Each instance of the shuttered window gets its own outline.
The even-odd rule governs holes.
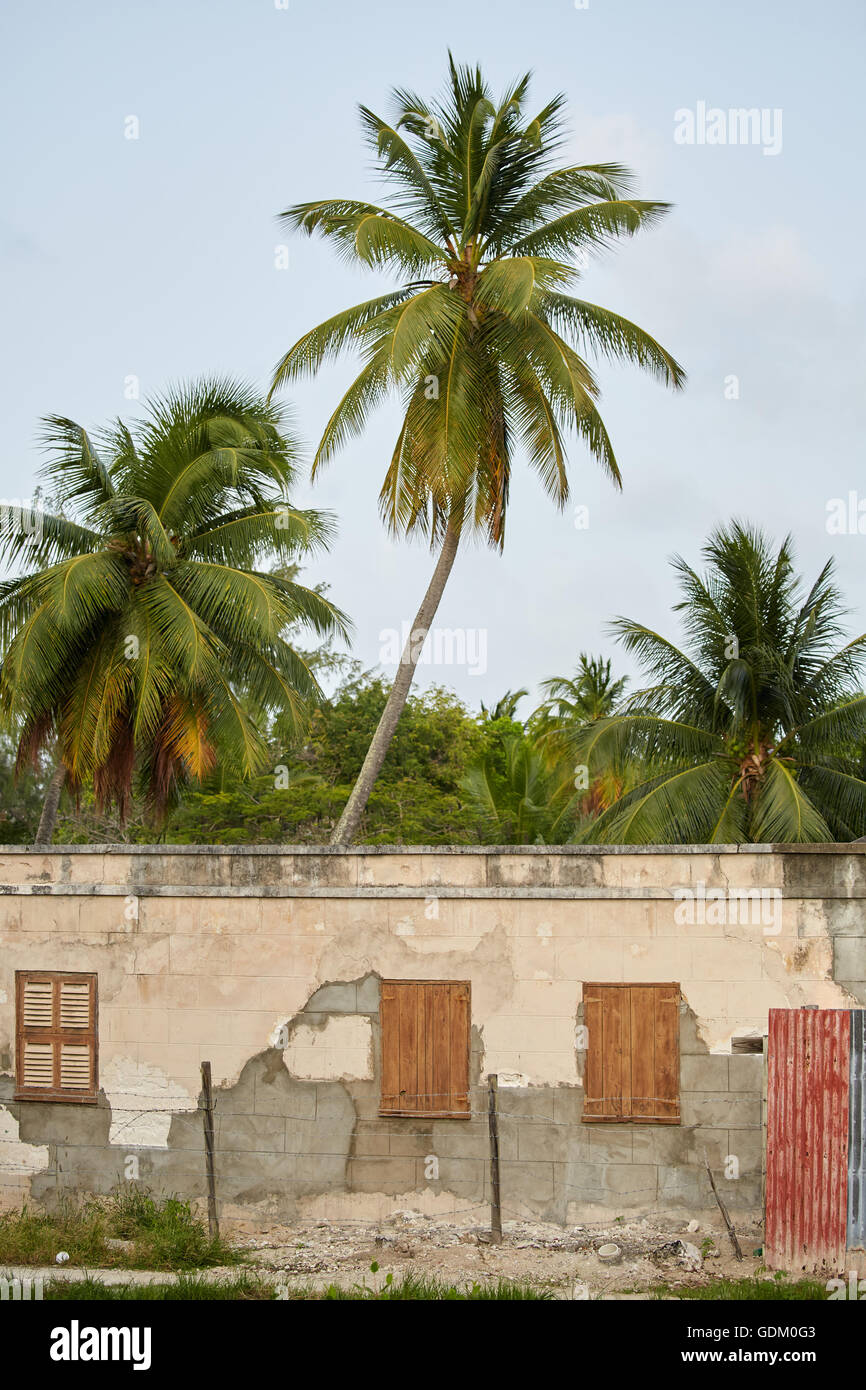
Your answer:
[[[381,1115],[466,1118],[469,1114],[470,987],[468,982],[440,981],[386,981],[381,984],[380,1018],[382,1046]]]
[[[590,1122],[624,1122],[679,1123],[679,1010],[680,990],[678,984],[588,984],[584,986],[584,1021],[587,1032],[584,1085],[585,1093],[583,1120]]]
[[[98,1090],[97,1021],[97,978],[95,974],[69,974],[53,972],[16,972],[16,1098],[95,1102]]]

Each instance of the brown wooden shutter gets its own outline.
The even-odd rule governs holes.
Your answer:
[[[98,1089],[97,979],[95,974],[67,974],[56,972],[16,972],[16,1070],[18,1098],[91,1102],[96,1101]]]
[[[584,986],[584,1021],[588,1032],[584,1082],[585,1092],[583,1120],[599,1122],[627,1121],[661,1123],[679,1123],[679,986],[675,984],[588,984]]]
[[[468,982],[440,981],[382,981],[380,1000],[380,1019],[382,1043],[381,1114],[463,1118],[469,1115],[470,986]]]

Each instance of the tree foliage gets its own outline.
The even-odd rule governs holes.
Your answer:
[[[307,705],[320,694],[314,673],[285,635],[300,622],[321,636],[346,631],[346,618],[325,596],[261,565],[265,561],[284,563],[327,546],[333,527],[327,514],[293,509],[289,498],[296,453],[285,412],[232,380],[205,380],[156,398],[130,428],[119,420],[93,438],[76,422],[55,416],[45,421],[44,441],[49,454],[42,473],[61,503],[56,511],[4,509],[0,517],[0,558],[26,568],[23,575],[0,584],[0,713],[16,734],[19,770],[53,743],[75,793],[91,786],[98,808],[118,807],[121,821],[130,807],[134,782],[158,818],[185,785],[206,778],[215,765],[239,775],[254,776],[268,759],[263,719],[278,710],[301,726]]]
[[[736,521],[713,532],[703,550],[707,573],[700,574],[678,556],[673,562],[683,598],[677,605],[688,642],[684,650],[639,622],[619,617],[613,627],[624,648],[639,659],[651,683],[631,696],[619,712],[571,731],[570,743],[576,756],[598,769],[642,767],[646,775],[594,821],[583,837],[592,842],[632,843],[813,842],[854,839],[866,833],[866,789],[859,750],[866,740],[866,698],[859,683],[866,634],[842,644],[842,604],[829,561],[807,591],[796,572],[790,537],[775,551],[766,535]]]

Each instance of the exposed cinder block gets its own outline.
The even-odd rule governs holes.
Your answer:
[[[558,1087],[553,1090],[553,1100],[554,1104],[553,1121],[559,1124],[575,1125],[579,1123],[583,1110],[585,1093],[582,1087]]]
[[[306,1188],[307,1192],[322,1192],[344,1187],[346,1181],[348,1160],[338,1154],[324,1153],[313,1154],[309,1153],[303,1154],[296,1155],[296,1182]],[[372,1159],[372,1163],[379,1163],[380,1159]]]
[[[518,1156],[520,1160],[538,1160],[565,1161],[568,1156],[568,1133],[564,1128],[551,1125],[529,1123],[518,1126]]]
[[[346,1169],[348,1185],[351,1190],[362,1192],[374,1192],[393,1193],[409,1191],[415,1186],[416,1162],[410,1158],[350,1158]]]
[[[524,1121],[554,1121],[554,1099],[556,1092],[554,1088],[540,1087],[523,1088],[511,1087],[499,1087],[497,1094],[497,1107],[500,1115],[517,1117]]]
[[[419,1163],[418,1181],[422,1188],[445,1189],[459,1197],[472,1197],[480,1201],[484,1200],[485,1178],[487,1167],[486,1163],[480,1159],[459,1159],[444,1157],[438,1159],[438,1179],[428,1179],[424,1177],[424,1162]]]
[[[686,1208],[691,1212],[717,1206],[705,1169],[679,1165],[670,1167],[662,1165],[658,1169],[658,1201],[660,1206],[677,1209]]]
[[[628,1163],[628,1164],[607,1164],[602,1171],[602,1184],[611,1202],[618,1207],[634,1207],[643,1206],[656,1201],[658,1182],[658,1168],[654,1165]]]
[[[761,1096],[735,1092],[687,1092],[681,1098],[681,1115],[683,1124],[722,1129],[759,1127],[761,1122]]]
[[[215,1119],[215,1135],[217,1147],[221,1155],[233,1151],[280,1152],[286,1149],[286,1120],[283,1116],[221,1114],[218,1109]]]
[[[378,1013],[380,1008],[380,979],[378,975],[370,974],[357,982],[356,995],[356,1005],[358,1013]]]
[[[866,981],[866,935],[858,937],[852,936],[836,936],[833,942],[833,973],[836,980]]]
[[[763,1130],[728,1130],[728,1154],[738,1161],[738,1177],[734,1181],[741,1181],[747,1177],[760,1180],[760,1171],[763,1159]],[[735,1179],[730,1179],[732,1184]]]
[[[484,1155],[489,1145],[488,1131],[486,1126],[476,1121],[435,1121],[433,1131],[430,1151],[442,1157],[465,1158],[476,1158]]]
[[[603,1164],[614,1163],[631,1163],[633,1158],[633,1133],[629,1126],[588,1124],[582,1127],[587,1133],[588,1150],[590,1162]]]
[[[588,1203],[605,1201],[608,1195],[607,1189],[603,1181],[605,1164],[594,1164],[580,1160],[561,1165],[555,1165],[556,1189],[559,1196],[566,1202]]]
[[[635,1126],[633,1137],[633,1162],[638,1163],[653,1163],[663,1166],[669,1166],[703,1164],[703,1152],[706,1147],[711,1162],[715,1162],[728,1151],[728,1131],[724,1129],[701,1128],[697,1129],[684,1125],[647,1125]]]
[[[513,1161],[500,1164],[500,1178],[503,1208],[509,1209],[509,1203],[515,1204],[511,1207],[512,1219],[519,1216],[519,1207],[521,1203],[547,1203],[554,1199],[554,1164],[550,1162],[533,1162]]]
[[[304,1009],[304,1014],[317,1013],[358,1013],[357,1000],[357,987],[355,981],[329,983],[320,987],[310,997]]]
[[[714,1055],[706,1054],[702,1056],[695,1055],[682,1057],[680,1065],[680,1083],[682,1092],[709,1091],[725,1091],[729,1085],[729,1057],[725,1055]]]
[[[354,1155],[359,1157],[380,1156],[388,1155],[391,1151],[390,1144],[391,1137],[387,1132],[383,1133],[365,1130],[359,1130],[355,1137],[354,1150]]]
[[[761,1094],[763,1083],[763,1054],[732,1054],[729,1060],[729,1088],[733,1091],[753,1091]]]
[[[680,1033],[679,1042],[681,1059],[690,1055],[707,1056],[707,1046],[705,1042],[700,1036],[694,1014],[684,1003],[680,1005]]]
[[[433,1141],[432,1128],[424,1132],[392,1132],[389,1136],[389,1145],[388,1152],[394,1156],[424,1158],[436,1152]]]

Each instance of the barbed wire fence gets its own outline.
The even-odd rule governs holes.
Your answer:
[[[494,1245],[503,1239],[502,1221],[548,1223],[550,1202],[540,1198],[533,1204],[510,1191],[509,1174],[518,1167],[525,1171],[531,1160],[501,1152],[501,1125],[540,1124],[555,1132],[581,1130],[580,1122],[528,1115],[500,1102],[510,1088],[499,1088],[499,1078],[491,1073],[485,1085],[473,1086],[459,1097],[467,1102],[459,1117],[488,1123],[487,1153],[474,1153],[468,1157],[485,1165],[487,1178],[480,1185],[491,1194],[476,1201],[460,1200],[445,1210],[438,1203],[425,1214],[432,1221],[465,1220],[483,1211],[489,1214],[489,1238]],[[117,1140],[126,1130],[154,1116],[202,1115],[202,1150],[187,1149],[190,1159],[197,1155],[200,1164],[183,1172],[184,1179],[199,1177],[198,1192],[179,1194],[206,1203],[211,1236],[219,1236],[220,1179],[222,1166],[242,1152],[246,1158],[256,1150],[220,1147],[220,1097],[209,1083],[210,1063],[202,1063],[202,1093],[196,1102],[181,1096],[168,1097],[169,1104],[153,1103],[165,1099],[154,1092],[125,1092],[115,1095],[109,1141],[111,1150],[124,1147]],[[408,1120],[426,1124],[461,1123],[454,1110],[438,1115],[429,1113],[437,1101],[454,1101],[454,1093],[400,1093],[401,1103],[418,1102],[417,1111],[406,1108],[399,1113],[356,1116],[353,1141],[366,1132],[387,1132],[392,1121]],[[435,1175],[428,1182],[440,1184],[438,1193],[449,1189],[447,1181],[438,1179],[438,1154],[356,1153],[354,1141],[345,1149],[285,1149],[286,1158],[306,1157],[310,1162],[337,1158],[353,1165],[393,1163],[405,1165],[407,1161],[436,1159]],[[0,1209],[13,1206],[2,1194],[15,1194],[21,1202],[29,1197],[30,1179],[54,1180],[58,1193],[77,1191],[73,1183],[66,1187],[63,1170],[4,1163],[0,1147]],[[599,1200],[587,1194],[592,1184],[569,1181],[567,1161],[559,1160],[565,1172],[557,1184],[557,1193],[566,1203]],[[370,1229],[381,1223],[382,1218],[340,1216],[333,1219],[334,1224]],[[370,1194],[366,1188],[360,1191],[348,1182],[332,1192],[343,1202]],[[617,1188],[617,1198],[652,1197],[645,1182],[632,1188]],[[262,1119],[263,1111],[241,1110],[233,1103],[225,1119]],[[323,1225],[322,1217],[274,1221],[297,1229]],[[313,1115],[280,1113],[272,1118],[312,1126],[317,1122]],[[94,1149],[95,1145],[65,1138],[60,1146],[66,1152]],[[399,1196],[396,1181],[380,1194],[386,1198]],[[128,1148],[145,1150],[156,1146],[133,1139]],[[312,1194],[306,1182],[302,1196],[327,1195],[327,1186]]]

